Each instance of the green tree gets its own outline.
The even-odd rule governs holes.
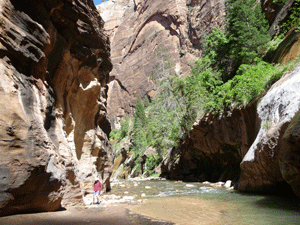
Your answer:
[[[300,0],[295,0],[293,4],[290,8],[288,13],[288,17],[281,25],[281,27],[283,34],[286,34],[292,27],[296,25],[297,26],[296,29],[298,32],[300,29]]]
[[[147,108],[150,104],[150,102],[148,96],[146,96],[144,102],[144,108]]]
[[[184,86],[177,75],[174,71],[174,64],[169,61],[170,57],[168,54],[166,49],[161,46],[159,46],[156,52],[157,66],[153,70],[153,74],[151,78],[156,87],[157,92],[151,103],[147,109],[148,113],[147,136],[150,145],[156,147],[161,157],[165,151],[177,144],[178,140],[185,134],[189,128],[185,120],[187,116],[185,117],[187,109],[183,89]]]
[[[230,55],[228,54],[230,46],[228,44],[228,40],[225,34],[221,29],[215,28],[214,28],[211,33],[207,36],[206,35],[206,40],[203,41],[207,44],[205,44],[205,49],[203,49],[203,53],[205,57],[200,61],[196,62],[198,67],[193,67],[193,70],[197,69],[201,71],[202,73],[204,69],[212,68],[221,71],[226,74],[227,73],[229,68],[231,68],[227,65],[230,64]],[[196,71],[191,71],[194,72]]]
[[[141,155],[146,148],[147,144],[146,136],[145,132],[146,120],[147,122],[145,113],[144,106],[140,97],[141,96],[138,96],[136,102],[136,107],[134,116],[133,127],[133,134],[132,138],[134,151],[136,155]]]
[[[228,40],[228,53],[230,56],[229,64],[230,72],[225,80],[230,79],[235,73],[238,69],[241,64],[250,64],[254,63],[255,57],[259,57],[258,52],[258,48],[263,45],[270,41],[270,37],[268,33],[268,24],[262,11],[260,4],[253,0],[227,0],[226,5],[226,28],[225,33]]]
[[[122,139],[126,137],[129,133],[129,128],[130,130],[129,123],[129,117],[127,116],[124,117],[126,118],[123,118],[120,122],[121,127],[120,132],[121,132],[120,135],[120,139]]]
[[[145,113],[144,105],[142,101],[140,96],[138,96],[136,101],[136,105],[134,119],[134,124],[138,121],[142,122],[141,123],[141,126],[145,126],[146,122],[146,118]],[[134,126],[135,128],[135,125]]]

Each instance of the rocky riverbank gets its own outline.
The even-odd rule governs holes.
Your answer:
[[[206,182],[202,183],[197,182],[191,183],[187,183],[179,181],[170,181],[157,178],[155,179],[135,179],[114,181],[112,191],[101,196],[102,200],[100,205],[91,204],[92,198],[92,192],[85,195],[86,205],[67,207],[61,211],[44,213],[16,215],[4,217],[0,218],[0,224],[18,224],[22,225],[37,224],[61,224],[65,225],[74,224],[109,224],[147,224],[151,225],[170,224],[223,224],[295,224],[294,221],[300,221],[300,213],[299,206],[300,202],[296,199],[291,199],[275,196],[254,195],[240,194],[239,192],[226,187],[231,182],[223,183],[210,183]]]
[[[166,187],[162,185],[160,181],[167,181],[163,178],[156,177],[142,178],[137,177],[125,180],[116,180],[111,184],[113,188],[111,192],[105,193],[101,195],[101,207],[107,207],[116,204],[124,204],[135,205],[141,203],[146,203],[150,198],[157,197],[162,197],[182,195],[183,194],[188,193],[199,186],[207,187],[207,189],[214,188],[223,188],[228,190],[233,190],[232,182],[230,180],[226,182],[219,182],[215,183],[207,182],[187,183],[180,181],[175,181],[171,185],[172,190],[170,190],[170,187]],[[92,188],[84,197],[84,202],[85,206],[90,207],[98,207],[93,204],[93,193]]]
[[[0,224],[17,224],[21,225],[38,224],[62,224],[67,225],[72,224],[129,224],[149,224],[153,225],[168,224],[199,224],[198,221],[203,221],[203,224],[220,224],[221,220],[221,211],[225,210],[226,206],[218,204],[206,199],[196,199],[192,197],[182,197],[183,191],[186,193],[203,185],[209,189],[218,187],[222,189],[226,186],[225,183],[185,183],[181,181],[170,182],[160,178],[135,178],[126,180],[116,180],[112,183],[113,191],[101,195],[101,204],[93,204],[93,190],[85,194],[84,201],[84,205],[63,208],[60,211],[43,213],[14,215],[0,218]],[[163,185],[167,182],[172,188],[168,188]],[[178,195],[175,197],[168,197],[167,191],[171,195]],[[198,210],[202,213],[193,213]],[[170,190],[174,188],[174,191]],[[188,208],[188,204],[191,204]]]

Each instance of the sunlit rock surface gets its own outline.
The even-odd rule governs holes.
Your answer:
[[[114,68],[110,75],[110,79],[108,97],[108,114],[113,127],[118,128],[119,122],[125,115],[132,114],[135,108],[136,98],[139,94],[143,100],[145,97],[152,98],[155,93],[155,88],[151,80],[151,76],[155,73],[155,67],[158,66],[161,60],[157,53],[158,49],[163,46],[166,54],[171,57],[167,60],[172,63],[174,71],[180,76],[184,76],[189,73],[193,60],[198,59],[201,55],[203,37],[211,32],[214,27],[219,28],[224,28],[225,14],[225,1],[183,0],[168,0],[164,1],[158,0],[107,0],[96,7],[105,21],[105,29],[111,40],[111,45],[112,61]],[[278,25],[287,18],[289,9],[295,0],[288,1],[283,5],[275,3],[273,0],[262,0],[261,4],[270,25],[269,33],[272,37],[280,31]]]
[[[109,84],[108,101],[108,114],[113,127],[117,127],[119,120],[128,114],[132,114],[134,112],[137,95],[141,95],[142,99],[146,97],[151,98],[155,92],[155,88],[150,78],[154,72],[154,67],[161,63],[161,58],[157,51],[163,48],[164,54],[169,55],[167,62],[173,63],[173,72],[180,76],[184,76],[188,74],[190,70],[190,63],[194,60],[199,58],[201,54],[201,39],[204,34],[209,34],[214,27],[224,27],[224,7],[225,1],[179,0],[168,0],[164,1],[156,0],[131,0],[111,1],[109,0],[97,6],[105,22],[105,29],[110,36],[111,43],[111,52],[112,62],[114,67],[110,75],[111,79]]]
[[[0,215],[4,215],[21,212],[50,211],[57,210],[61,204],[66,205],[83,203],[82,197],[86,189],[91,189],[94,178],[99,177],[105,184],[106,189],[110,189],[110,179],[112,163],[112,152],[107,136],[110,131],[110,126],[106,114],[106,106],[108,74],[111,69],[109,41],[103,30],[103,22],[92,1],[76,0],[72,1],[66,0],[51,1],[43,0],[26,0],[22,1],[9,0],[0,2],[1,25],[0,34],[0,47],[1,51],[0,66],[0,146]]]
[[[292,183],[299,197],[299,179],[296,185],[295,182],[290,176],[294,176],[299,173],[299,169],[300,165],[298,160],[300,153],[299,149],[295,151],[295,145],[297,145],[297,130],[295,130],[298,122],[297,115],[292,124],[290,122],[300,110],[300,65],[292,73],[286,75],[276,83],[272,87],[268,92],[261,100],[257,109],[257,114],[261,121],[261,126],[258,135],[245,156],[241,164],[241,175],[239,183],[239,190],[244,191],[278,192],[282,192],[285,188],[285,178],[288,183]],[[289,125],[288,132],[285,131]],[[284,142],[281,138],[285,137]],[[292,166],[295,169],[291,170]]]
[[[296,29],[291,29],[293,30],[289,31],[286,37],[279,45],[273,57],[273,61],[277,63],[288,63],[298,57],[300,53],[300,31]]]
[[[178,179],[190,181],[225,181],[230,178],[237,189],[244,192],[256,192],[272,194],[289,195],[295,194],[300,197],[299,181],[300,170],[299,131],[300,91],[300,64],[294,71],[287,74],[274,84],[262,99],[257,103],[255,102],[243,109],[235,109],[230,116],[219,118],[209,116],[204,117],[194,126],[189,135],[179,147],[173,149],[166,157],[159,168],[163,176],[170,179]]]

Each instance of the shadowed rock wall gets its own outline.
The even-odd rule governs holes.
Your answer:
[[[112,60],[114,67],[111,73],[108,96],[108,112],[113,127],[117,127],[119,120],[126,115],[134,112],[136,96],[140,95],[143,99],[147,96],[151,98],[155,92],[155,88],[150,78],[153,73],[153,68],[158,65],[160,60],[157,56],[157,51],[161,45],[170,57],[169,61],[174,64],[174,71],[180,76],[184,76],[189,73],[190,67],[189,63],[201,56],[201,39],[204,34],[210,33],[213,27],[224,28],[224,9],[225,1],[177,0],[158,1],[150,0],[121,0],[119,1],[108,1],[99,5],[98,9],[106,22],[105,28],[109,34],[112,45]],[[288,124],[282,124],[272,131],[268,131],[268,137],[259,141],[262,148],[254,151],[254,157],[250,160],[243,159],[262,129],[270,123],[266,121],[261,122],[256,109],[258,103],[254,103],[245,109],[233,111],[229,117],[220,119],[209,116],[204,118],[193,128],[188,137],[180,147],[172,150],[161,166],[161,170],[166,177],[173,179],[198,180],[203,181],[207,180],[214,181],[230,179],[237,181],[241,175],[239,190],[244,191],[253,191],[273,193],[291,190],[287,185],[292,179],[285,178],[285,172],[280,168],[282,163],[278,156],[280,151],[283,135]],[[289,9],[294,1],[288,1],[283,6],[268,0],[260,2],[270,25],[269,33],[273,38],[279,31],[279,25],[287,18]],[[281,44],[275,55],[275,60],[282,62],[287,61],[299,54],[299,34],[293,31],[290,36]],[[275,147],[272,144],[272,139],[276,139]],[[278,105],[275,111],[282,109]],[[285,137],[289,140],[294,137]]]
[[[286,75],[276,82],[260,101],[257,108],[257,112],[258,116],[261,120],[261,126],[255,140],[250,147],[241,164],[241,176],[239,182],[239,190],[244,191],[251,191],[271,193],[291,194],[293,192],[287,183],[292,183],[289,176],[295,173],[299,173],[299,169],[293,171],[288,168],[293,165],[299,168],[299,160],[296,164],[291,158],[296,152],[292,149],[295,148],[294,143],[289,143],[292,139],[297,140],[297,133],[290,133],[296,128],[291,124],[297,124],[298,113],[300,109],[300,93],[299,89],[300,75],[300,68],[299,66],[291,73]],[[299,188],[295,188],[294,182],[294,191],[299,197]]]
[[[286,20],[289,14],[289,10],[295,1],[296,0],[288,0],[283,4],[279,2],[272,0],[261,0],[261,2],[262,8],[266,16],[266,18],[269,22],[269,33],[272,38],[279,34],[280,32],[280,27],[282,23]]]
[[[295,194],[300,197],[299,182],[300,165],[299,162],[300,153],[299,148],[299,126],[300,94],[299,90],[300,72],[300,64],[299,66],[291,73],[287,74],[274,84],[264,97],[260,98],[259,103],[253,103],[244,109],[236,109],[228,116],[220,118],[209,116],[204,117],[194,126],[189,135],[179,147],[171,150],[160,166],[160,170],[163,176],[171,179],[179,179],[191,181],[225,181],[229,179],[237,182],[236,186],[240,191],[247,192],[256,192],[272,194],[288,195],[292,196]]]
[[[204,117],[194,125],[188,136],[180,146],[171,150],[160,166],[162,176],[172,179],[178,179],[190,181],[209,181],[213,182],[231,180],[237,182],[240,174],[240,163],[243,157],[254,140],[258,131],[259,125],[259,120],[256,116],[256,103],[241,110],[235,109],[230,116],[222,118],[215,117],[210,115]]]
[[[106,112],[106,104],[108,75],[111,69],[109,41],[107,36],[103,32],[103,22],[92,1],[74,0],[59,0],[55,1],[39,0],[7,0],[0,3],[1,28],[0,33],[0,96],[0,216],[19,212],[48,211],[58,210],[62,202],[65,205],[83,203],[83,194],[90,188],[95,177],[99,176],[106,185],[106,190],[110,189],[110,177],[113,158],[109,141],[107,136],[110,131],[110,124],[107,119]]]

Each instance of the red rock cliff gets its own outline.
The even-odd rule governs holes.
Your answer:
[[[105,28],[110,36],[111,44],[111,56],[114,67],[110,75],[112,80],[109,85],[108,100],[108,114],[113,126],[117,125],[119,121],[124,115],[134,113],[136,98],[139,94],[143,99],[147,96],[151,98],[156,89],[150,79],[153,72],[153,68],[158,65],[160,59],[157,56],[157,50],[162,47],[164,48],[166,53],[170,56],[169,60],[174,66],[174,70],[178,75],[184,76],[190,72],[190,63],[201,55],[201,38],[204,33],[210,33],[213,27],[224,27],[224,7],[225,1],[179,0],[168,0],[164,1],[150,0],[123,0],[121,1],[108,1],[97,6],[106,23]]]
[[[5,215],[13,213],[35,211],[49,211],[58,210],[63,199],[63,204],[75,204],[83,201],[82,193],[88,190],[93,179],[97,176],[106,184],[106,189],[110,189],[110,178],[112,162],[112,152],[107,136],[110,131],[110,126],[106,114],[106,104],[108,75],[111,69],[109,40],[103,31],[104,23],[91,0],[59,0],[55,1],[39,0],[8,0],[0,2],[0,12],[1,16],[0,47],[1,54],[0,65],[1,76],[0,87],[0,184],[0,215]]]
[[[163,176],[172,179],[179,179],[191,181],[225,181],[229,179],[236,182],[238,190],[245,192],[257,192],[271,194],[290,195],[294,195],[300,196],[299,179],[300,172],[299,157],[300,153],[299,148],[299,129],[300,93],[299,89],[300,77],[300,64],[292,73],[287,74],[274,84],[264,97],[248,106],[244,109],[237,109],[233,110],[231,115],[221,118],[209,116],[204,117],[194,126],[189,135],[179,147],[172,149],[161,165],[161,171]]]

